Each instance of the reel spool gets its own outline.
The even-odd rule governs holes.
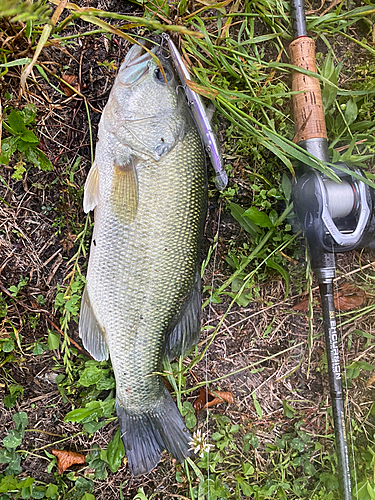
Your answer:
[[[350,174],[337,169],[332,169],[342,182],[335,182],[317,171],[310,169],[299,178],[293,189],[294,210],[306,234],[308,241],[316,250],[326,252],[342,252],[351,250],[355,248],[368,246],[375,249],[375,240],[372,242],[375,233],[374,190],[363,182],[359,181]],[[359,170],[355,169],[355,173],[363,177]]]

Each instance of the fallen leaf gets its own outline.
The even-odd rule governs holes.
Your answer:
[[[78,78],[74,75],[67,74],[63,74],[61,79],[69,85],[65,85],[63,82],[62,85],[63,91],[67,97],[71,97],[75,94],[73,90],[69,87],[72,87],[79,92],[80,92],[80,86],[78,80]]]
[[[337,295],[335,293],[335,308],[342,311],[346,311],[358,308],[363,304],[366,298],[366,294],[364,290],[351,284],[346,282],[341,286]]]
[[[335,309],[343,311],[348,311],[362,306],[366,298],[366,292],[360,288],[353,285],[347,282],[345,282],[340,286],[338,291],[335,290],[334,299]],[[293,306],[293,309],[302,312],[307,312],[308,308],[308,296]],[[313,300],[313,306],[320,304],[320,296],[318,303],[316,299]]]
[[[227,391],[215,391],[213,392],[209,391],[205,388],[201,388],[198,396],[195,401],[193,406],[196,411],[197,416],[201,410],[216,406],[222,402],[226,402],[230,404],[234,404],[234,398],[232,393]]]
[[[209,391],[205,388],[202,387],[198,396],[193,405],[194,408],[197,414],[197,416],[202,409],[203,409],[207,402],[209,398]]]
[[[85,464],[85,456],[81,454],[71,451],[51,449],[51,453],[57,457],[58,473],[61,475],[68,468],[73,465],[78,464]]]
[[[293,309],[298,311],[301,312],[307,312],[308,309],[309,297],[307,296],[299,302],[293,306]],[[313,299],[313,306],[319,305],[319,304],[316,299]]]
[[[366,382],[366,386],[367,388],[374,384],[375,380],[375,375],[374,375]]]

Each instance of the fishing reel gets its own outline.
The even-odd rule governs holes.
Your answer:
[[[351,250],[360,247],[366,247],[375,248],[375,191],[362,181],[358,180],[358,176],[365,178],[359,169],[350,169],[340,162],[337,166],[345,168],[345,172],[338,168],[331,168],[341,182],[336,182],[318,171],[309,168],[300,175],[293,189],[293,195],[294,209],[311,247],[316,251],[321,252],[338,253]],[[357,173],[356,178],[350,172]]]

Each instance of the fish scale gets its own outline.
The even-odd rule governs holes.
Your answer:
[[[181,95],[177,95],[173,69],[161,58],[173,79],[166,85],[155,77],[158,66],[151,60],[139,70],[131,52],[120,70],[101,121],[95,161],[85,185],[85,210],[95,208],[95,224],[91,246],[86,288],[82,300],[80,323],[80,335],[87,350],[97,359],[105,359],[110,355],[116,381],[116,406],[123,440],[130,468],[135,475],[148,473],[158,462],[164,448],[181,461],[189,454],[190,436],[179,413],[160,376],[163,355],[170,357],[185,353],[198,338],[200,327],[200,297],[199,250],[206,210],[206,176],[204,156],[199,135]],[[137,102],[142,130],[135,134]],[[127,84],[132,80],[132,71],[137,75],[134,85]],[[158,103],[166,105],[166,111],[158,110]],[[137,77],[143,68],[146,76]],[[132,53],[139,54],[137,46]],[[128,73],[121,72],[124,65]]]

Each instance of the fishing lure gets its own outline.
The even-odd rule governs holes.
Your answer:
[[[205,149],[210,159],[215,172],[215,186],[221,191],[227,186],[228,178],[223,165],[223,161],[222,157],[216,136],[213,130],[204,105],[200,95],[193,91],[186,82],[191,80],[189,73],[177,48],[167,33],[163,33],[163,38],[167,41],[171,56],[178,75],[184,90],[186,97]]]

